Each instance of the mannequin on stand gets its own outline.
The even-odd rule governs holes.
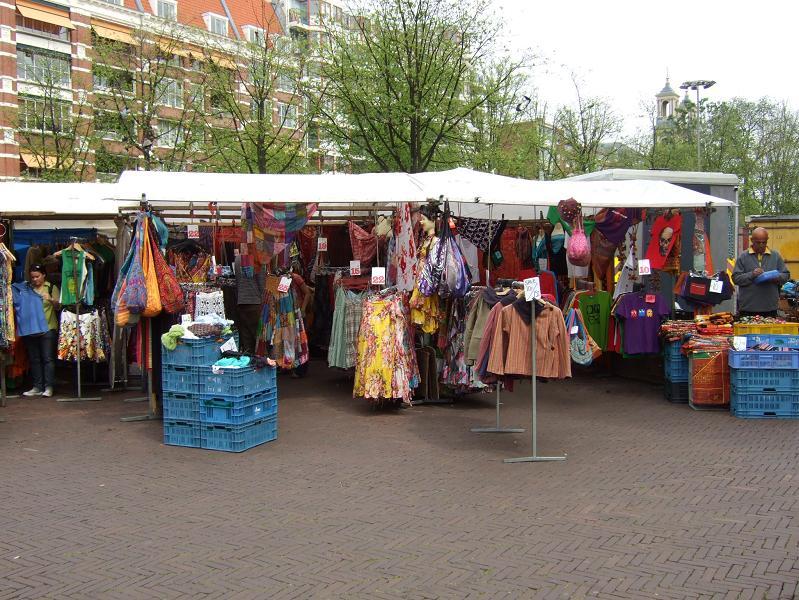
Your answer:
[[[439,321],[443,317],[438,294],[427,296],[423,295],[419,288],[419,282],[428,259],[434,251],[440,239],[436,235],[436,220],[440,213],[439,209],[432,205],[425,205],[419,209],[420,217],[420,224],[422,228],[424,237],[417,254],[416,283],[410,299],[411,317],[412,322],[420,326],[421,330],[426,333],[435,333],[440,325]]]

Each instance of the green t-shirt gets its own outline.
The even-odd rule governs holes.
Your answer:
[[[599,291],[595,292],[578,294],[578,306],[581,312],[587,331],[598,345],[602,351],[607,350],[608,336],[608,329],[611,305],[611,295],[605,291]]]
[[[57,330],[59,326],[57,316],[52,301],[46,299],[46,295],[49,293],[50,298],[57,300],[60,296],[59,288],[57,286],[47,283],[39,288],[34,288],[34,291],[38,294],[43,297],[43,307],[46,321],[47,321],[49,330]]]

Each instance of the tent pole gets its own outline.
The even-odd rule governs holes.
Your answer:
[[[501,391],[501,383],[498,379],[495,385],[496,389],[495,407],[496,415],[495,427],[475,427],[471,429],[472,432],[481,433],[520,433],[526,430],[522,428],[503,428],[500,423]],[[490,288],[491,243],[492,239],[492,228],[493,224],[492,217],[492,211],[493,205],[489,203],[489,216],[488,231],[489,245],[487,258],[486,279],[486,286]]]

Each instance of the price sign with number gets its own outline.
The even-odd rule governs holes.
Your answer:
[[[289,289],[292,281],[291,277],[285,276],[281,278],[281,279],[277,288],[279,292],[286,293]]]
[[[187,225],[187,239],[199,239],[199,225]]]
[[[541,299],[540,277],[532,277],[524,280],[524,284],[525,300],[529,302],[535,299]]]
[[[376,285],[385,285],[386,280],[385,269],[384,267],[373,267],[371,271],[371,284]]]
[[[350,263],[350,276],[357,276],[361,275],[361,266],[359,260],[351,260]]]
[[[651,275],[651,268],[649,259],[641,259],[638,263],[638,275]]]
[[[319,237],[318,239],[317,250],[321,252],[326,252],[328,249],[328,242],[327,238],[323,237]]]

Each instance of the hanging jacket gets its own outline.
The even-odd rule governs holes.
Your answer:
[[[12,283],[12,293],[17,333],[20,336],[39,335],[49,331],[49,327],[45,316],[42,297],[26,282]]]

